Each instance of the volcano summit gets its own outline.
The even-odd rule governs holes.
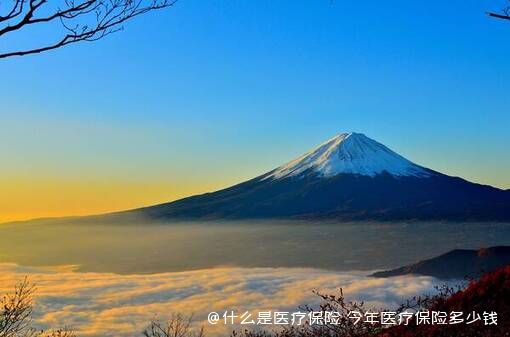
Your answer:
[[[268,178],[279,179],[287,177],[302,175],[305,172],[314,172],[323,177],[331,177],[341,174],[355,174],[369,176],[373,177],[379,174],[386,173],[396,176],[410,176],[425,177],[430,176],[432,172],[411,162],[389,149],[385,146],[359,133],[342,133],[322,144],[313,150],[283,166],[276,169],[267,176]]]

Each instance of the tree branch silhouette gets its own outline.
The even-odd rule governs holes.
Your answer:
[[[486,14],[488,15],[491,17],[492,17],[505,20],[510,20],[510,6],[508,6],[502,10],[501,13],[489,12]],[[510,3],[510,0],[509,1]]]
[[[6,6],[0,2],[0,40],[10,34],[16,32],[27,32],[32,27],[50,23],[58,24],[63,32],[56,41],[44,42],[38,47],[0,53],[0,58],[5,58],[39,53],[55,49],[74,43],[83,41],[87,42],[96,41],[118,31],[122,30],[125,22],[133,18],[151,11],[166,8],[174,5],[179,0],[86,0],[82,1],[70,0],[12,0],[11,6]],[[52,3],[55,7],[49,7]]]

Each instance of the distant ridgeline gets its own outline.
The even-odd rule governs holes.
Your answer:
[[[455,279],[476,278],[487,272],[493,271],[499,268],[510,264],[510,246],[497,246],[495,247],[485,248],[478,250],[474,250],[456,249],[442,255],[410,265],[387,271],[376,272],[371,276],[378,277],[388,277],[411,274],[416,274],[430,276],[443,279]]]

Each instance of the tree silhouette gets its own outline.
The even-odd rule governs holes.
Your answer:
[[[46,331],[35,329],[32,325],[33,299],[34,297],[35,287],[25,278],[16,285],[13,291],[0,297],[0,337],[77,337],[72,331],[67,329],[61,329]]]
[[[0,58],[5,58],[39,53],[58,48],[74,43],[84,41],[95,41],[121,30],[125,22],[133,18],[151,11],[166,8],[174,5],[178,0],[5,0],[0,3],[0,42],[14,33],[38,33],[37,28],[46,25],[52,25],[52,30],[59,34],[55,37],[47,37],[41,38],[40,45],[32,48],[0,52]]]
[[[151,321],[149,325],[143,332],[143,337],[205,337],[204,327],[202,327],[196,331],[194,330],[192,325],[193,321],[193,316],[191,315],[188,316],[177,313],[171,315],[169,319],[165,322],[161,322],[156,320]]]
[[[505,20],[510,20],[510,6],[506,6],[508,7],[503,8],[501,12],[500,13],[490,12],[486,13],[491,17],[492,17]],[[510,3],[510,0],[509,1]]]

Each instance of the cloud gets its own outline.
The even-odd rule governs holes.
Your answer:
[[[206,315],[212,311],[221,312],[228,310],[256,312],[260,310],[296,310],[300,305],[317,303],[317,297],[312,293],[312,289],[333,292],[342,286],[346,295],[352,299],[365,300],[377,308],[394,306],[404,298],[431,291],[435,283],[434,278],[409,276],[384,279],[371,278],[360,272],[339,272],[302,268],[216,268],[192,271],[151,274],[122,275],[110,273],[77,272],[74,266],[63,266],[52,268],[27,267],[4,263],[0,267],[0,294],[10,291],[15,283],[27,275],[37,288],[35,315],[37,323],[43,328],[52,327],[70,326],[82,336],[117,336],[138,336],[148,322],[156,316],[163,320],[175,312],[194,313],[197,320],[205,325],[210,335],[225,333],[233,327],[219,325],[209,326],[206,322]]]

